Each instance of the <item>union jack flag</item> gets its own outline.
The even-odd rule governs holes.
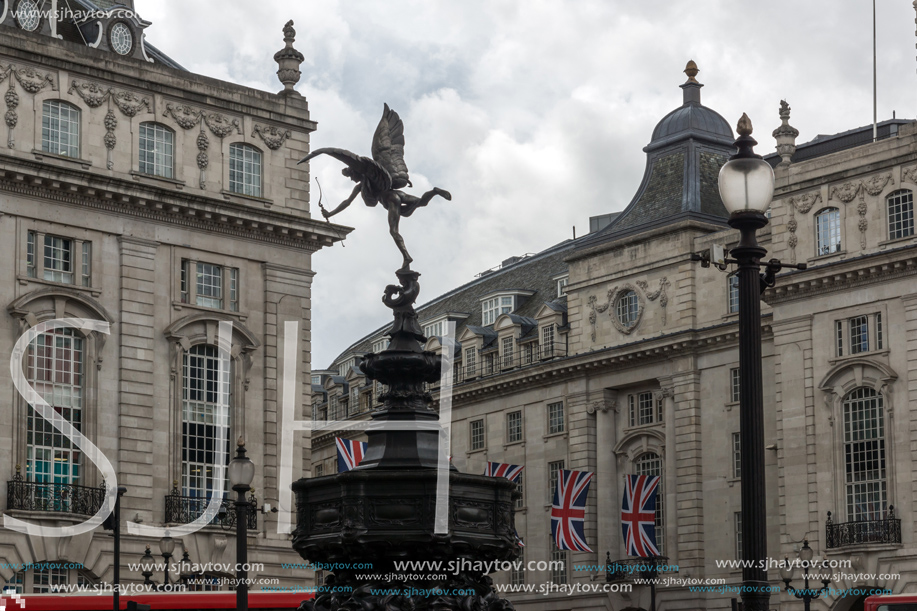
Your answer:
[[[656,499],[658,490],[659,476],[639,475],[625,475],[626,484],[622,507],[622,526],[626,549],[629,556],[649,557],[659,555],[655,537],[655,519]]]
[[[558,473],[557,484],[553,501],[551,515],[551,528],[556,547],[560,550],[571,550],[592,552],[585,541],[584,526],[585,508],[589,485],[594,474],[592,472],[565,470],[561,469]]]
[[[336,439],[338,466],[338,473],[351,470],[360,464],[366,452],[367,443],[358,441],[344,439],[338,437]]]
[[[504,463],[488,462],[485,471],[484,475],[494,477],[504,477],[518,484],[524,466],[514,465]]]

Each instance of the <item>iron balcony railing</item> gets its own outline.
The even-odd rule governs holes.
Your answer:
[[[879,519],[850,521],[842,523],[833,522],[830,511],[826,522],[826,548],[830,549],[863,544],[898,544],[902,543],[901,534],[901,520],[895,517],[895,509],[890,505],[885,516]]]
[[[100,487],[81,486],[71,483],[39,482],[24,480],[17,465],[17,472],[13,480],[8,481],[7,509],[57,513],[91,516],[98,512],[102,506],[106,490],[104,482]]]
[[[205,510],[209,503],[209,499],[202,497],[183,496],[177,487],[173,487],[172,491],[165,496],[165,522],[175,524],[186,524],[194,521],[204,514]],[[225,530],[234,530],[237,522],[237,514],[234,501],[225,497],[221,502],[219,511],[210,522],[211,525],[219,526]],[[252,491],[247,498],[250,505],[247,515],[247,529],[252,530],[257,529],[257,499]]]
[[[606,552],[606,582],[616,582],[635,579],[633,578],[646,579],[653,579],[657,577],[659,567],[667,565],[668,557],[662,556],[636,557],[631,557],[624,559],[612,561],[611,559],[610,552]]]
[[[496,351],[484,352],[476,351],[473,363],[457,362],[453,370],[453,383],[457,385],[471,380],[498,375],[517,369],[538,364],[545,361],[560,357],[566,356],[565,346],[557,343],[545,344],[547,345],[522,344],[515,346],[511,352],[500,353]]]

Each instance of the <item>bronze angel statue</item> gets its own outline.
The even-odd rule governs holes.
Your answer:
[[[403,256],[403,269],[408,269],[413,260],[406,249],[403,239],[399,232],[399,222],[402,217],[409,217],[418,207],[425,206],[437,195],[451,201],[451,193],[436,187],[419,197],[402,192],[401,188],[412,185],[404,159],[404,127],[399,115],[385,103],[383,114],[373,136],[371,159],[346,150],[335,148],[323,148],[315,150],[298,163],[303,163],[321,154],[326,154],[346,164],[341,173],[357,183],[349,197],[334,209],[329,212],[322,208],[322,214],[327,219],[346,209],[360,192],[366,205],[372,207],[380,203],[387,210],[390,233]]]

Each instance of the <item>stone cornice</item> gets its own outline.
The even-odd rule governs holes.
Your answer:
[[[353,229],[269,210],[258,209],[198,195],[180,194],[154,186],[55,167],[56,176],[50,177],[48,165],[0,153],[0,191],[14,193],[67,205],[104,211],[109,213],[241,238],[296,248],[310,252],[314,252],[344,238]]]
[[[827,293],[849,290],[902,277],[914,275],[917,271],[917,246],[906,246],[890,251],[886,251],[831,263],[778,276],[776,286],[764,293],[763,300],[770,305],[785,303]]]

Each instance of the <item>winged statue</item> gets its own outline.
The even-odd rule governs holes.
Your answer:
[[[328,155],[346,164],[342,174],[357,183],[349,197],[334,209],[329,212],[322,208],[322,214],[326,220],[346,209],[360,193],[366,206],[373,207],[380,203],[387,210],[390,233],[403,257],[403,269],[409,269],[412,260],[399,233],[399,222],[402,217],[409,217],[419,207],[426,206],[436,195],[451,201],[451,193],[436,187],[419,197],[401,191],[403,187],[412,185],[404,158],[404,125],[398,114],[385,103],[383,114],[374,134],[372,144],[372,159],[340,148],[319,148],[301,160],[300,164],[322,154]]]

